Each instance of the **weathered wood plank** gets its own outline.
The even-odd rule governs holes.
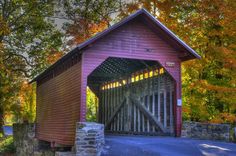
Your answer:
[[[121,97],[120,96],[120,87],[117,87],[116,96],[116,108],[117,106],[118,105],[120,101],[119,101]],[[117,126],[117,131],[120,131],[120,124],[119,126],[120,122],[120,113],[119,111],[117,118],[117,124],[116,122]],[[114,108],[114,110],[115,110],[115,109]]]
[[[153,90],[152,99],[152,103],[153,109],[152,107],[153,113],[154,118],[155,116],[155,96],[154,83],[153,84]],[[155,130],[155,126],[153,124],[153,133]]]
[[[163,109],[164,113],[164,126],[166,129],[167,125],[167,102],[166,104],[167,99],[166,86],[166,81],[164,81],[164,111]],[[165,78],[165,80],[166,80],[166,79]]]
[[[134,123],[133,127],[135,132],[136,130],[136,107],[137,106],[133,105],[134,111],[134,116],[133,114],[134,120],[133,125]]]
[[[150,104],[150,100],[149,102],[150,99],[148,94],[146,97],[147,99],[146,98],[147,105],[147,109],[149,113],[150,111],[150,106],[149,108]],[[147,132],[150,132],[150,124],[149,119],[148,117],[146,123],[147,121]]]
[[[100,109],[99,114],[100,120],[99,118],[100,121],[98,122],[103,123],[103,109],[104,105],[103,107],[104,102],[104,98],[103,94],[104,94],[103,90],[100,90],[100,94],[99,105],[99,109],[100,107],[99,111]]]
[[[147,108],[142,105],[137,99],[136,101],[136,98],[133,94],[131,98],[130,96],[130,99],[141,111],[152,123],[153,124],[157,127],[159,127],[162,131],[162,132],[166,133],[166,130],[161,123],[157,120],[156,119],[147,109]]]
[[[121,108],[121,112],[120,110],[121,116],[121,124],[120,122],[121,126],[121,130],[124,131],[124,108]],[[124,97],[124,86],[122,86],[121,89],[121,97]],[[121,99],[120,102],[121,104]]]
[[[121,104],[120,102],[120,104],[116,109],[111,116],[107,121],[105,125],[105,129],[106,128],[110,125],[114,118],[120,110],[122,106],[126,103],[126,97],[122,102]]]
[[[106,124],[108,112],[107,106],[109,97],[108,96],[108,90],[105,90],[105,97],[104,110],[105,114],[104,112],[104,124]]]
[[[112,113],[114,113],[114,110],[116,106],[116,97],[117,99],[116,94],[117,89],[115,88],[113,90],[113,97],[112,95],[113,99],[112,109]],[[114,131],[118,130],[116,128],[118,118],[116,117],[114,120],[113,127],[112,127]],[[115,87],[115,86],[113,83],[113,87]]]
[[[141,120],[140,115],[140,111],[141,110],[137,109],[138,115],[138,123],[137,121],[138,125],[138,132],[140,132],[141,126]]]
[[[160,101],[160,70],[158,70],[158,86],[157,90],[158,98],[158,120],[160,123],[161,119],[161,112],[160,108],[161,110]]]
[[[170,132],[173,133],[173,97],[172,99],[173,94],[172,93],[172,88],[170,91]]]

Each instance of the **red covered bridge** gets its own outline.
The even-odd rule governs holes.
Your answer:
[[[105,128],[106,132],[115,133],[122,133],[152,135],[170,135],[180,136],[181,128],[181,62],[196,58],[201,58],[198,54],[176,36],[172,32],[145,10],[141,9],[135,13],[92,38],[81,44],[63,57],[47,69],[33,80],[37,82],[37,115],[36,119],[37,127],[37,139],[64,145],[74,145],[75,129],[76,122],[86,120],[86,90],[87,86],[95,93],[99,100],[98,122],[105,124]]]

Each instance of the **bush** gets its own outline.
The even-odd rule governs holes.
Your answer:
[[[13,137],[11,136],[3,138],[0,139],[0,155],[6,153],[14,153],[15,151],[15,149],[13,141]]]

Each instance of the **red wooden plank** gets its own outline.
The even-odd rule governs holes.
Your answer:
[[[40,139],[51,142],[55,142],[59,144],[72,145],[74,144],[75,128],[75,123],[79,120],[80,106],[80,85],[81,63],[78,63],[67,70],[61,74],[37,87],[37,116],[36,120],[37,126],[37,131],[36,136]]]

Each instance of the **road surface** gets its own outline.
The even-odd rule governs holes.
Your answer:
[[[152,136],[148,137],[140,136],[106,136],[106,144],[102,156],[236,156],[236,144],[217,141],[202,140],[182,138],[166,137],[160,137]]]

